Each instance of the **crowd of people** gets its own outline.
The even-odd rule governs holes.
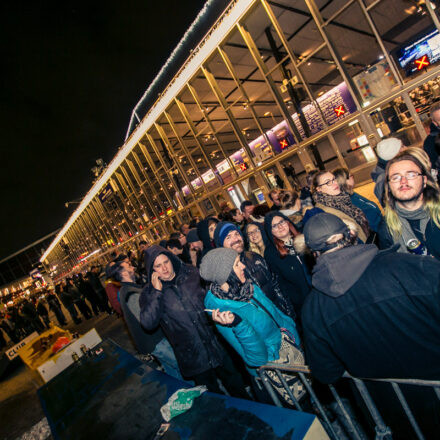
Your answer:
[[[4,312],[0,313],[0,351],[9,345],[17,343],[34,332],[41,333],[50,328],[50,311],[60,310],[60,305],[57,296],[52,293],[38,295],[31,299],[27,298],[14,305],[7,308]]]
[[[308,364],[313,378],[323,383],[335,383],[347,371],[353,376],[367,378],[399,378],[440,379],[440,190],[436,179],[438,134],[427,138],[429,156],[422,148],[406,148],[398,138],[387,138],[377,145],[378,163],[372,174],[378,204],[356,192],[354,177],[346,168],[310,172],[303,187],[295,180],[293,190],[273,189],[269,194],[270,203],[255,204],[246,199],[238,209],[223,205],[220,214],[183,224],[165,240],[151,246],[141,240],[136,251],[120,254],[116,251],[102,273],[97,265],[84,275],[62,281],[55,287],[58,296],[75,323],[109,309],[123,317],[139,353],[154,357],[168,373],[178,378],[206,385],[210,390],[244,398],[268,401],[257,373],[257,368],[269,362],[292,365]],[[424,396],[418,400],[417,409],[434,421],[438,418],[438,403]],[[296,398],[301,399],[305,392],[295,375],[285,376]],[[269,379],[287,404],[293,403],[274,373]],[[440,125],[440,107],[434,107],[431,113],[434,133]],[[61,326],[65,317],[58,305],[48,301]]]
[[[346,168],[309,172],[306,185],[292,190],[274,189],[269,193],[270,205],[244,201],[239,209],[223,206],[219,214],[185,224],[156,246],[141,242],[137,253],[115,256],[106,269],[107,276],[115,285],[115,310],[124,317],[139,351],[154,355],[169,373],[197,384],[206,384],[210,390],[264,401],[267,397],[256,373],[257,368],[269,362],[307,364],[311,369],[312,377],[323,383],[335,383],[347,371],[354,376],[368,378],[399,378],[440,379],[440,349],[440,261],[440,195],[435,172],[429,157],[422,148],[406,148],[398,138],[387,138],[377,145],[378,165],[372,173],[378,204],[356,192],[354,178]],[[418,408],[436,419],[438,408],[433,399],[423,398]],[[296,377],[285,375],[295,397],[301,399],[305,392]],[[292,403],[275,374],[269,378],[286,403]]]
[[[104,312],[108,314],[114,313],[109,304],[109,299],[105,290],[100,266],[93,266],[85,275],[78,273],[71,277],[63,280],[55,285],[55,289],[45,288],[30,296],[25,298],[10,306],[0,314],[0,350],[12,344],[16,344],[26,337],[35,332],[40,334],[49,329],[52,323],[62,328],[69,324],[69,320],[66,315],[69,315],[73,324],[79,324],[83,319],[87,320]]]

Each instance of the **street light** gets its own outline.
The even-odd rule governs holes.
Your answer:
[[[78,199],[71,201],[65,202],[65,204],[64,204],[67,209],[69,207],[69,205],[74,204],[80,204],[82,200],[82,198],[79,199]]]

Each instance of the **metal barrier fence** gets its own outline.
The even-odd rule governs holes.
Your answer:
[[[352,377],[346,372],[343,377],[353,382],[375,424],[375,440],[392,440],[392,432],[385,422],[365,385],[364,381],[389,383],[394,391],[413,430],[417,439],[422,440],[426,438],[423,434],[417,422],[399,385],[413,385],[432,388],[440,401],[440,381],[409,379],[363,379]],[[283,406],[279,397],[273,386],[272,382],[266,371],[274,371],[297,410],[302,411],[302,405],[295,397],[286,380],[281,372],[296,374],[306,389],[322,423],[329,436],[334,440],[340,439],[324,408],[312,386],[311,382],[306,375],[312,375],[309,367],[304,365],[292,366],[283,366],[273,363],[269,363],[257,369],[259,376],[265,388],[276,406]],[[349,411],[335,387],[330,384],[328,386],[336,404],[340,411],[350,431],[350,437],[356,440],[364,440],[366,437],[356,420],[351,416]]]

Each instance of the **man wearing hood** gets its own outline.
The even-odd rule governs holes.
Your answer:
[[[166,373],[178,379],[182,379],[180,374],[175,356],[171,347],[168,341],[165,337],[160,327],[152,331],[148,332],[141,327],[140,320],[140,311],[139,300],[142,289],[141,285],[137,284],[136,279],[135,269],[127,257],[127,258],[114,264],[112,267],[111,276],[122,285],[119,291],[119,300],[124,320],[138,352],[143,355],[151,354],[159,360]]]
[[[304,229],[305,244],[318,256],[313,272],[312,281],[313,289],[304,303],[302,315],[307,361],[315,377],[324,383],[332,383],[339,379],[346,370],[354,376],[376,378],[403,378],[440,379],[440,285],[440,263],[431,257],[396,253],[394,248],[379,252],[375,245],[353,245],[355,235],[342,220],[328,213],[320,213],[309,220]]]
[[[206,251],[204,248],[203,242],[198,235],[196,228],[191,228],[186,237],[189,250],[190,261],[193,266],[198,268],[200,266],[201,260]]]
[[[236,225],[230,222],[219,222],[214,233],[214,239],[216,247],[220,247],[231,248],[240,254],[240,260],[246,267],[246,275],[251,279],[253,283],[257,284],[266,296],[284,313],[291,318],[295,317],[292,305],[289,300],[287,295],[280,289],[277,277],[272,273],[263,257],[252,251],[245,251],[245,245],[242,233]]]
[[[353,376],[364,378],[393,378],[440,379],[440,263],[432,257],[398,253],[392,248],[381,252],[372,244],[353,245],[356,236],[341,219],[328,213],[320,213],[310,219],[304,229],[305,244],[318,256],[312,278],[313,289],[303,305],[302,318],[307,363],[310,367],[313,376],[323,383],[334,383],[347,371]],[[429,389],[427,396],[420,386],[417,390],[403,390],[413,399],[411,407],[422,414],[417,420],[438,423],[438,400]],[[384,416],[388,414],[391,425],[398,420],[392,429],[397,430],[403,426],[398,401],[390,404],[393,394],[392,390],[375,383],[375,401],[382,406],[380,410]],[[396,438],[407,438],[405,433],[396,433]],[[376,397],[379,391],[383,397]]]
[[[200,221],[197,225],[196,230],[197,228],[197,233],[200,239],[203,243],[204,254],[215,247],[214,239],[213,235],[217,224],[219,221],[216,217],[208,217],[205,219]]]
[[[198,268],[184,264],[174,255],[162,247],[153,245],[145,253],[145,265],[149,281],[142,291],[140,299],[140,318],[142,326],[149,331],[156,329],[159,325],[173,348],[181,372],[184,378],[191,379],[198,385],[206,385],[210,391],[221,393],[217,380],[219,378],[230,394],[237,397],[248,397],[240,375],[234,367],[232,362],[223,350],[208,321],[204,306],[205,291],[202,287]]]

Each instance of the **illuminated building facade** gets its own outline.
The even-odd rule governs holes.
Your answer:
[[[101,259],[116,246],[129,244],[144,239],[151,243],[165,237],[180,224],[195,216],[204,216],[217,211],[224,200],[237,207],[244,198],[258,203],[267,200],[267,193],[281,181],[285,188],[293,186],[292,171],[302,184],[307,172],[315,168],[348,167],[358,183],[367,182],[376,160],[373,148],[382,137],[390,135],[401,138],[406,145],[421,145],[427,132],[424,124],[430,104],[440,98],[440,54],[439,19],[433,2],[403,2],[399,0],[238,0],[230,2],[157,99],[147,110],[137,126],[128,136],[123,146],[40,259],[56,277],[86,263]]]

